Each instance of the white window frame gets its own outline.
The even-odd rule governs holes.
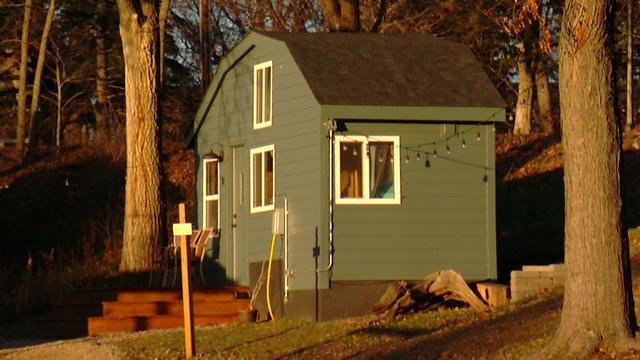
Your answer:
[[[275,144],[255,148],[250,150],[249,158],[250,174],[250,213],[259,213],[274,210],[275,206],[276,171],[276,167]],[[265,158],[264,154],[271,151],[273,155],[273,197],[272,204],[268,205],[264,205],[266,192],[265,189]],[[262,190],[261,193],[262,197],[261,202],[262,206],[254,206],[254,154],[262,154],[261,161],[262,161],[261,168],[262,173],[260,177]]]
[[[376,204],[401,204],[401,182],[400,169],[401,165],[400,158],[400,136],[374,136],[336,135],[334,141],[334,172],[335,204],[365,204],[369,205]],[[369,143],[374,143],[377,142],[393,142],[394,180],[394,198],[370,198],[370,168],[367,149]],[[341,166],[340,151],[343,142],[349,143],[358,142],[362,143],[360,151],[362,162],[362,178],[363,198],[341,198],[340,170]]]
[[[266,61],[268,62],[261,63],[254,66],[253,77],[253,129],[259,129],[272,126],[273,104],[273,70],[272,61]],[[258,118],[258,101],[257,84],[258,70],[263,70],[262,73],[263,78],[262,81],[261,101],[262,105],[261,114],[263,122],[259,123],[257,122]],[[266,68],[270,68],[270,78],[269,101],[270,99],[269,113],[267,114],[265,110],[265,100],[266,94],[264,76]],[[268,118],[268,121],[264,120]]]
[[[203,159],[203,175],[202,188],[203,200],[202,207],[203,219],[202,224],[203,228],[207,226],[208,222],[207,221],[207,202],[217,200],[218,208],[217,228],[220,229],[220,190],[221,192],[220,183],[220,164],[219,159]],[[217,168],[217,194],[211,195],[207,195],[207,181],[208,177],[207,170],[207,164],[215,161]]]

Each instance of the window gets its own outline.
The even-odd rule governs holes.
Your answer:
[[[272,61],[254,65],[254,102],[253,119],[254,129],[257,129],[271,126],[272,120]]]
[[[335,198],[337,204],[400,204],[400,167],[394,159],[399,159],[399,136],[335,136]]]
[[[274,210],[274,196],[275,192],[274,173],[274,145],[270,145],[250,150],[251,163],[250,174],[251,184],[250,189],[251,213]]]
[[[218,159],[204,159],[203,164],[203,228],[219,228],[219,163]]]

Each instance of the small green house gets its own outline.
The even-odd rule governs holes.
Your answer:
[[[215,259],[229,281],[253,287],[269,254],[272,233],[277,233],[271,282],[272,303],[277,317],[324,320],[366,313],[392,281],[417,279],[441,269],[455,269],[468,280],[496,279],[495,192],[495,164],[494,124],[505,120],[505,103],[467,47],[426,34],[252,33],[246,36],[221,62],[196,115],[190,141],[196,150],[196,191],[198,226],[218,228],[222,235]]]

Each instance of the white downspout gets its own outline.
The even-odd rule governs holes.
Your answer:
[[[284,303],[287,304],[289,299],[289,278],[291,274],[289,270],[288,235],[288,201],[286,195],[284,195],[284,236],[283,234],[284,240],[284,272]]]
[[[335,119],[330,119],[328,126],[329,133],[328,137],[329,149],[329,214],[328,224],[329,252],[329,264],[324,268],[320,269],[316,269],[316,273],[326,272],[332,269],[333,265],[333,217],[334,195],[335,188],[333,171],[334,163],[334,145],[335,141],[334,136],[334,132],[336,128]]]

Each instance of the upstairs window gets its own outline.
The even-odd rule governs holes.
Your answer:
[[[275,183],[274,178],[274,144],[250,150],[251,164],[250,174],[251,182],[250,191],[251,209],[251,213],[267,211],[274,209],[274,205]]]
[[[396,160],[399,159],[399,136],[377,136],[373,137],[357,136],[335,136],[335,198],[337,204],[400,204],[400,167]]]
[[[254,65],[254,96],[253,119],[253,125],[254,129],[257,129],[271,126],[272,122],[272,61]]]

